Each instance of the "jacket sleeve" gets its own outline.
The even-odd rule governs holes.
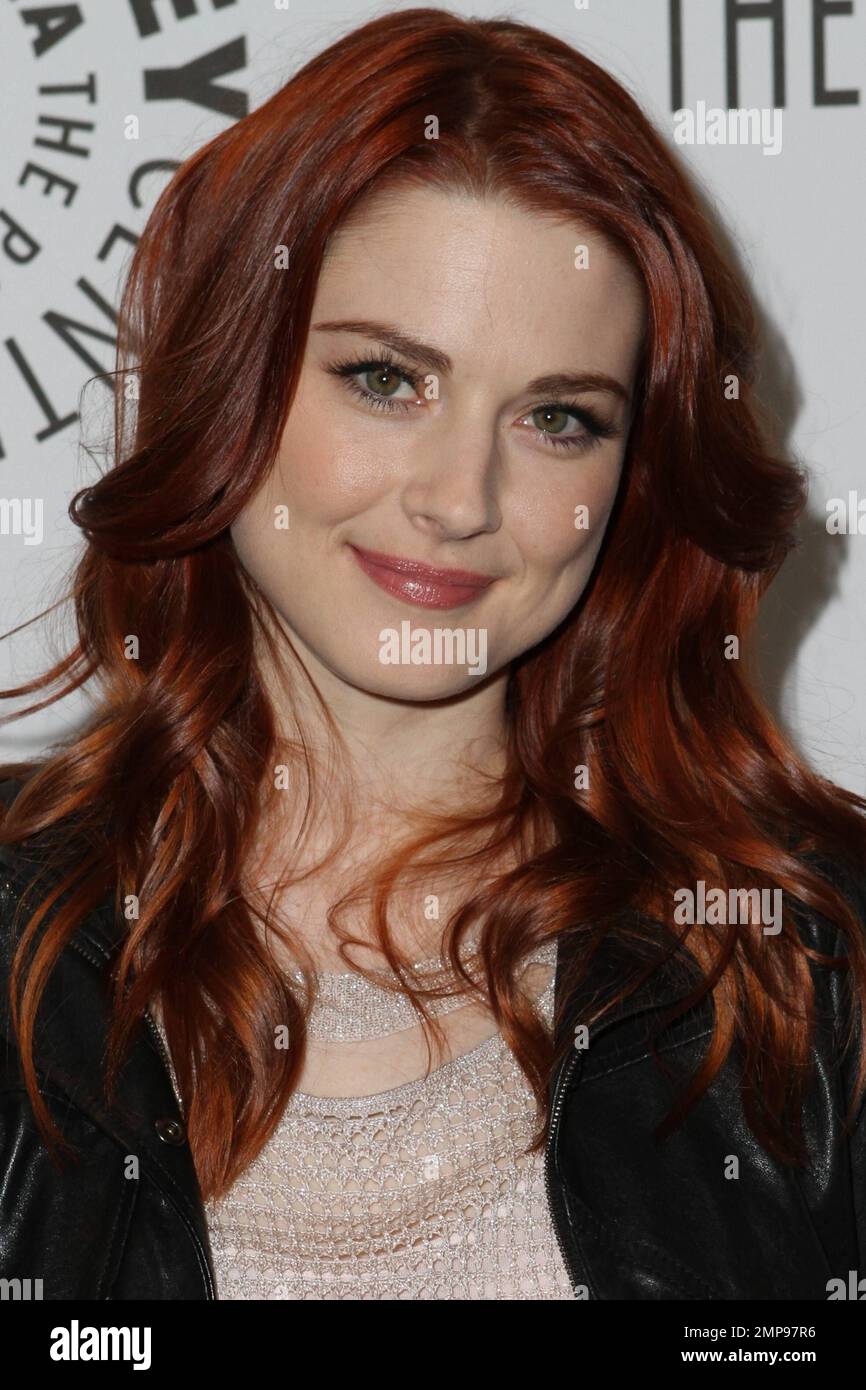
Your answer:
[[[9,970],[14,949],[12,921],[18,896],[14,877],[7,875],[0,882],[0,1148],[0,1278],[13,1282],[4,1286],[10,1298],[99,1299],[108,1297],[117,1271],[136,1198],[137,1184],[125,1181],[113,1140],[58,1087],[37,1075],[52,1121],[75,1151],[58,1166],[42,1138],[22,1076],[21,1061],[11,1023],[9,1003]]]
[[[110,1139],[62,1095],[42,1090],[54,1121],[78,1153],[75,1161],[67,1160],[60,1171],[55,1167],[35,1121],[29,1096],[20,1079],[17,1052],[7,1039],[0,1039],[0,1279],[21,1282],[6,1286],[10,1297],[52,1299],[103,1299],[110,1296],[132,1214],[137,1183],[125,1182]]]

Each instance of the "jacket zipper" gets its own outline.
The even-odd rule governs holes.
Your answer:
[[[173,1064],[169,1054],[162,1034],[150,1012],[145,1012],[144,1017],[146,1022],[149,1026],[150,1031],[156,1042],[158,1050],[164,1062],[181,1116],[184,1117],[184,1107],[177,1083]]]
[[[561,1199],[555,1197],[551,1178],[553,1153],[568,1085],[573,1070],[583,1057],[583,1053],[574,1050],[562,1064],[556,1082],[544,1158],[544,1174],[548,1203],[557,1240],[564,1264],[574,1289],[578,1288],[577,1272],[562,1233],[568,1220]],[[652,1012],[663,1005],[657,1003],[642,1005],[618,1016],[610,1017],[600,1023],[593,1035],[594,1041],[609,1028],[643,1013]]]
[[[571,1255],[562,1234],[565,1214],[562,1210],[561,1200],[555,1199],[551,1179],[552,1157],[568,1082],[572,1072],[579,1059],[579,1054],[573,1051],[569,1058],[562,1065],[556,1084],[544,1160],[544,1177],[547,1196],[553,1227],[563,1262],[574,1290],[578,1289],[578,1279]]]

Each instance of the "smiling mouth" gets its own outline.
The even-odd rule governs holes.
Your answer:
[[[486,576],[470,571],[434,568],[403,557],[387,555],[347,543],[358,565],[370,579],[387,592],[417,606],[445,610],[463,606],[480,597],[495,580],[495,576]]]

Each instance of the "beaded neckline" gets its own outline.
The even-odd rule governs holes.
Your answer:
[[[367,979],[355,971],[339,972],[322,971],[315,974],[316,996],[307,1026],[308,1035],[311,1039],[329,1042],[363,1041],[376,1039],[419,1026],[419,1016],[405,993],[393,991]],[[460,991],[440,997],[425,1000],[425,1007],[432,1016],[444,1015],[468,1003],[465,988],[447,963],[440,958],[433,959],[415,963],[414,968],[420,973],[438,977],[436,983]],[[556,956],[556,942],[546,942],[531,955],[527,963],[554,963]],[[304,974],[298,970],[290,972],[291,979],[303,984]]]
[[[439,970],[448,971],[450,967],[448,962],[443,956],[434,956],[418,961],[411,962],[411,968],[421,973],[433,973]],[[357,975],[357,970],[351,968],[347,970],[322,970],[313,972],[313,978],[317,980],[334,981],[343,981]],[[469,960],[474,959],[478,942],[478,934],[476,930],[466,936],[463,945],[469,948]],[[288,971],[291,978],[299,982],[303,980],[303,972],[299,969]]]
[[[493,1053],[506,1048],[501,1032],[497,1030],[479,1043],[436,1067],[429,1074],[386,1090],[359,1096],[324,1096],[297,1091],[292,1092],[284,1115],[313,1114],[319,1118],[368,1118],[393,1104],[405,1105],[421,1099],[430,1086],[470,1078],[475,1072],[478,1063]],[[536,1006],[545,1018],[549,1014],[555,985],[555,971],[537,998]],[[532,960],[538,961],[537,953]]]

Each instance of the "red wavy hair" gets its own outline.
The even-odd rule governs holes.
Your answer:
[[[404,976],[424,1018],[424,996],[391,942],[385,907],[400,868],[439,844],[438,864],[460,864],[479,875],[502,846],[522,845],[520,865],[486,883],[448,921],[443,948],[457,968],[460,940],[479,921],[488,1002],[538,1098],[540,1146],[548,1119],[547,1080],[571,1039],[555,1049],[514,985],[527,953],[549,937],[574,939],[568,988],[582,978],[602,937],[625,927],[626,908],[670,923],[674,889],[687,883],[782,888],[786,903],[782,933],[771,942],[742,925],[693,925],[683,937],[716,1007],[713,1040],[679,1110],[679,1122],[716,1075],[735,1042],[742,1046],[745,1115],[761,1143],[783,1163],[807,1161],[799,1117],[814,1024],[812,965],[848,969],[858,1020],[866,1000],[863,925],[811,857],[859,868],[866,848],[866,802],[809,770],[764,709],[741,660],[725,659],[725,636],[748,637],[760,598],[792,546],[808,492],[804,469],[774,455],[753,391],[758,336],[748,296],[679,165],[626,91],[607,72],[547,32],[505,19],[473,20],[425,7],[374,18],[312,59],[266,103],[187,158],[161,194],[135,250],[122,296],[117,353],[113,465],[68,508],[87,542],[72,583],[79,642],[42,677],[2,695],[56,692],[8,719],[42,708],[95,677],[102,696],[86,727],[40,761],[7,765],[3,774],[27,776],[0,829],[4,844],[44,838],[63,877],[30,914],[12,969],[11,1002],[26,1083],[42,1133],[56,1155],[64,1146],[39,1093],[32,1034],[45,981],[82,918],[112,890],[119,918],[126,893],[141,900],[117,961],[105,1083],[109,1098],[145,1010],[159,997],[187,1115],[189,1140],[204,1197],[221,1194],[267,1142],[302,1069],[308,1000],[274,964],[241,884],[281,751],[257,656],[257,634],[281,660],[271,608],[238,563],[228,528],[272,467],[299,376],[317,278],[330,236],[374,193],[408,183],[512,200],[523,209],[591,224],[637,266],[647,290],[648,326],[620,492],[591,582],[567,621],[513,664],[508,688],[509,762],[494,805],[429,827],[384,864],[374,883],[376,940]],[[799,938],[791,898],[838,922],[846,936],[846,957],[815,956]],[[290,1049],[273,1047],[276,1025],[289,1024]],[[125,659],[127,635],[139,636],[139,659]],[[575,766],[589,767],[589,787],[574,788]],[[288,247],[288,269],[274,270],[276,247]],[[739,399],[725,399],[724,379],[739,379]],[[439,138],[424,138],[429,114],[439,117]],[[294,747],[291,768],[301,783],[305,760]]]

